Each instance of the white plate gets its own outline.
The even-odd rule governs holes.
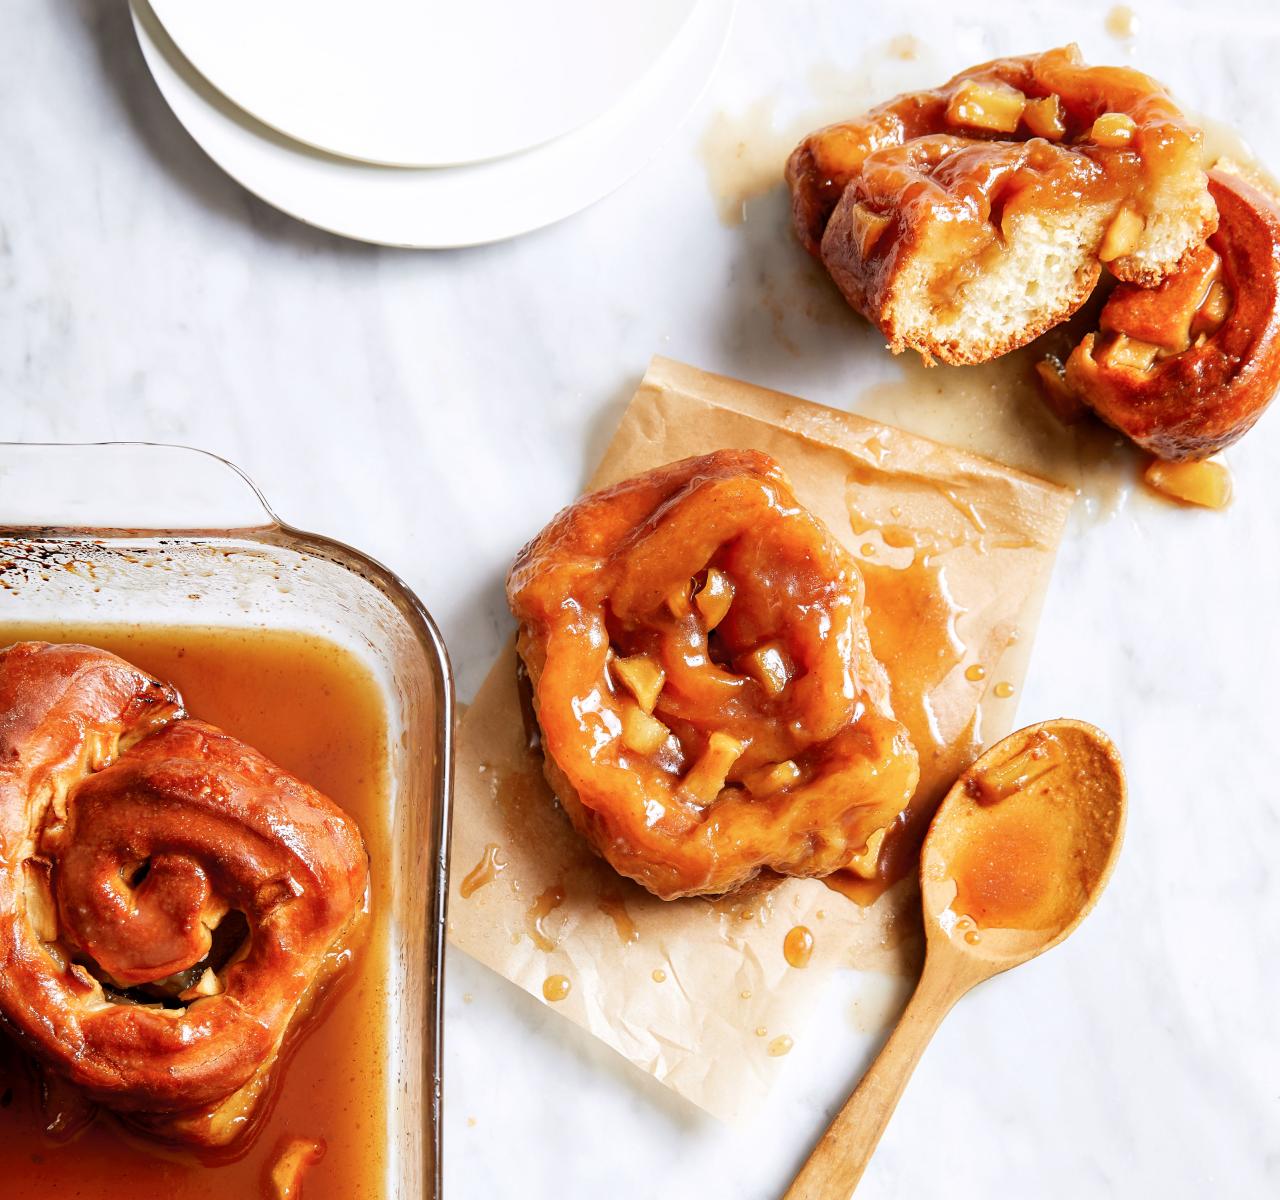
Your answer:
[[[619,186],[640,169],[692,108],[713,72],[730,27],[734,0],[700,0],[675,41],[621,104],[585,126],[547,144],[508,158],[465,166],[430,169],[406,169],[355,162],[316,151],[287,138],[238,109],[184,60],[145,0],[130,0],[135,29],[146,61],[164,97],[186,130],[225,171],[264,201],[301,220],[340,235],[381,244],[428,248],[456,247],[500,240],[548,225],[590,205]]]
[[[153,11],[188,61],[237,106],[294,139],[345,157],[391,165],[434,166],[475,162],[523,151],[579,127],[615,106],[669,47],[697,5],[697,0],[649,0],[624,5],[603,0],[253,0],[149,0]]]

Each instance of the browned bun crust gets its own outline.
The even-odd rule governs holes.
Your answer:
[[[881,832],[910,800],[918,777],[917,754],[889,705],[887,678],[872,654],[864,620],[862,583],[855,561],[797,501],[776,462],[755,451],[723,451],[677,462],[583,498],[560,514],[518,557],[508,578],[508,599],[520,625],[517,646],[531,686],[548,780],[577,831],[617,870],[664,899],[738,892],[768,875],[821,876],[860,862],[873,873]]]
[[[1234,443],[1252,427],[1280,387],[1280,210],[1270,196],[1240,176],[1216,168],[1210,172],[1210,189],[1221,215],[1218,230],[1182,273],[1147,291],[1123,284],[1116,288],[1101,312],[1099,333],[1089,333],[1066,361],[1066,383],[1073,393],[1104,420],[1156,456],[1168,460],[1200,460]],[[1227,307],[1216,328],[1203,316],[1211,287],[1225,289],[1213,301]],[[1144,365],[1144,358],[1153,348],[1156,356]]]
[[[0,651],[0,1020],[49,1071],[153,1136],[197,1147],[226,1146],[250,1129],[284,1041],[343,958],[338,952],[362,922],[369,861],[359,831],[339,807],[238,740],[211,726],[185,718],[177,692],[107,652],[86,646],[27,642]],[[233,936],[219,959],[218,930]]]
[[[960,364],[985,361],[1026,343],[1073,313],[1090,293],[1105,262],[1119,279],[1154,287],[1215,229],[1216,215],[1199,160],[1201,137],[1155,80],[1126,68],[1086,66],[1073,46],[1034,55],[996,60],[964,71],[938,89],[900,96],[860,118],[812,133],[793,151],[787,165],[794,228],[803,245],[820,259],[852,306],[882,329],[894,353],[913,348],[928,359]]]

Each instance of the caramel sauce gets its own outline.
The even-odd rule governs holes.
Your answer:
[[[1074,753],[1055,736],[1041,730],[1015,755],[966,776],[963,794],[949,803],[947,827],[938,851],[942,862],[931,867],[936,877],[954,880],[956,891],[948,909],[955,915],[954,932],[971,945],[980,943],[983,930],[1055,930],[1068,926],[1084,904],[1106,862],[1120,815],[1107,791],[1102,766],[1076,749]],[[1083,782],[1090,790],[1082,800],[1077,793]]]
[[[824,879],[827,886],[863,906],[873,903],[889,886],[913,872],[929,821],[954,777],[976,756],[980,745],[976,718],[957,739],[939,726],[934,694],[963,663],[967,652],[955,629],[959,612],[945,584],[944,571],[929,554],[917,549],[911,565],[899,569],[875,563],[860,563],[866,588],[867,624],[873,648],[889,677],[894,714],[906,726],[920,758],[920,782],[910,803],[890,826],[881,849],[878,878],[867,880],[842,871]],[[888,545],[905,540],[897,531],[882,530]]]
[[[112,651],[179,688],[192,714],[223,727],[324,792],[356,816],[371,856],[371,922],[351,969],[332,986],[276,1074],[277,1088],[253,1143],[235,1160],[201,1165],[190,1156],[123,1131],[104,1113],[73,1139],[60,1143],[47,1136],[35,1070],[16,1047],[0,1034],[0,1189],[6,1200],[53,1200],[88,1196],[98,1200],[136,1200],[140,1196],[162,1196],[169,1200],[252,1200],[265,1194],[277,1149],[299,1138],[325,1144],[325,1156],[304,1175],[307,1200],[384,1196],[386,1168],[385,1145],[387,1072],[385,1012],[388,969],[387,924],[392,856],[387,826],[386,715],[376,684],[356,658],[329,642],[298,633],[124,626],[47,626],[0,624],[0,646],[23,639],[88,643]]]
[[[1101,293],[1068,322],[1023,348],[978,366],[925,368],[914,356],[904,355],[896,361],[901,378],[866,387],[852,407],[856,413],[962,449],[966,449],[1075,490],[1080,499],[1072,520],[1090,523],[1105,521],[1123,509],[1133,491],[1143,456],[1124,437],[1091,418],[1064,425],[1045,404],[1035,367],[1049,353],[1064,359],[1089,329],[1096,329]]]
[[[559,939],[552,935],[547,926],[546,921],[554,911],[564,903],[566,893],[561,885],[553,885],[542,892],[528,911],[529,925],[528,929],[529,937],[541,951],[550,952],[554,950]]]
[[[486,846],[481,859],[471,871],[464,877],[459,889],[462,899],[468,899],[481,888],[494,881],[507,865],[506,860],[502,858],[500,848],[495,844],[491,843]]]
[[[1004,699],[1011,698],[1015,692],[1012,684],[1006,681],[1001,681],[996,684],[993,689],[993,693],[997,698]]]
[[[784,957],[791,968],[802,969],[808,966],[813,952],[814,940],[812,932],[806,926],[794,926],[785,936],[783,946]]]
[[[659,983],[665,982],[667,978],[667,974],[664,969],[658,968],[659,969],[654,969],[651,976],[654,982]]]
[[[614,893],[605,893],[600,896],[597,906],[600,912],[609,917],[613,922],[618,939],[624,946],[639,941],[639,929],[631,917],[622,898]]]
[[[978,926],[1027,929],[1052,928],[1062,907],[1056,875],[1058,864],[1067,845],[1061,830],[1048,827],[1033,813],[996,810],[978,833],[965,842],[952,866],[958,890],[952,910],[969,915]]]

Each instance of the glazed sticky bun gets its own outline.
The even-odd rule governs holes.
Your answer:
[[[763,877],[823,876],[843,867],[873,875],[884,830],[911,798],[918,776],[917,755],[890,706],[886,676],[873,656],[865,627],[862,582],[855,563],[818,520],[798,503],[778,465],[753,451],[724,451],[669,465],[583,498],[563,512],[519,554],[507,581],[508,598],[519,623],[518,649],[531,685],[548,780],[578,832],[617,870],[664,898],[728,893]]]
[[[1153,289],[1118,284],[1101,309],[1098,332],[1088,333],[1063,364],[1048,359],[1039,366],[1052,407],[1067,420],[1086,407],[1162,460],[1199,460],[1229,446],[1250,430],[1280,385],[1280,213],[1274,200],[1251,182],[1218,166],[1210,172],[1209,185],[1220,215],[1217,232],[1189,255],[1180,270]]]
[[[850,304],[883,330],[893,352],[915,349],[927,358],[958,364],[983,362],[1024,344],[1076,312],[1097,283],[1104,263],[1119,280],[1147,288],[1160,284],[1214,231],[1218,219],[1200,160],[1201,132],[1186,120],[1160,83],[1132,69],[1086,66],[1074,46],[1029,56],[1000,59],[962,72],[938,89],[902,95],[858,119],[814,132],[794,150],[787,165],[795,228],[803,244],[821,260]]]
[[[149,1135],[199,1148],[225,1147],[251,1129],[287,1037],[346,958],[364,913],[368,860],[358,828],[336,805],[224,731],[186,717],[177,691],[109,653],[91,647],[27,642],[0,651],[0,1013],[5,1027],[52,1074]]]

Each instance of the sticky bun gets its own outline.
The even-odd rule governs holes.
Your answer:
[[[109,653],[91,647],[27,642],[0,651],[0,1019],[46,1070],[149,1135],[198,1148],[224,1147],[252,1128],[286,1038],[304,1017],[322,985],[340,969],[364,913],[368,860],[358,828],[337,806],[229,734],[185,716],[178,692]]]
[[[796,233],[826,268],[850,304],[881,329],[894,353],[914,349],[930,360],[962,364],[986,361],[1024,344],[1075,313],[1097,284],[1104,263],[1119,280],[1148,288],[1160,284],[1215,230],[1217,217],[1200,161],[1201,132],[1186,120],[1159,82],[1128,68],[1086,66],[1074,46],[998,60],[964,71],[938,89],[903,95],[854,120],[816,131],[795,148],[786,167]]]
[[[730,893],[763,876],[822,876],[847,866],[873,875],[884,830],[912,796],[918,776],[917,757],[904,728],[891,713],[886,676],[871,651],[864,621],[862,581],[855,563],[818,520],[798,503],[777,463],[756,451],[723,451],[669,465],[583,498],[563,512],[520,553],[507,579],[508,598],[519,624],[518,651],[528,673],[549,782],[578,832],[617,870],[663,898]]]

